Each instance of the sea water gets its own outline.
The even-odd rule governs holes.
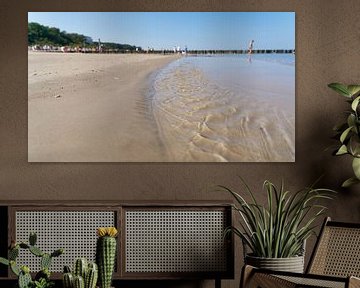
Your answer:
[[[151,102],[151,106],[162,143],[165,148],[168,161],[206,161],[263,162],[267,161],[282,162],[291,162],[295,160],[295,55],[289,54],[256,54],[254,55],[220,55],[186,56],[176,60],[157,73],[153,82]]]

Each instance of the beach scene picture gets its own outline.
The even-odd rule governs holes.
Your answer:
[[[28,12],[28,162],[295,162],[295,12]]]

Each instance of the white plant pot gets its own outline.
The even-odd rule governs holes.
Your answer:
[[[245,259],[245,263],[252,266],[259,268],[272,270],[277,271],[295,272],[299,273],[303,273],[304,271],[304,256],[298,256],[286,258],[271,258],[255,257],[250,255],[246,255]]]

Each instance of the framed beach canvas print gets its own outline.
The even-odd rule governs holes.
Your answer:
[[[295,12],[28,12],[28,162],[291,162],[295,161]]]

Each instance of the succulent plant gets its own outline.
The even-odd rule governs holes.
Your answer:
[[[10,246],[8,253],[8,259],[0,257],[0,263],[9,266],[12,271],[18,278],[18,284],[19,288],[47,288],[52,286],[52,282],[50,280],[50,272],[49,270],[53,257],[57,257],[64,253],[64,249],[56,249],[52,254],[44,253],[40,248],[36,247],[37,237],[36,233],[30,233],[29,240],[29,244],[23,242],[17,243],[13,241]],[[33,281],[30,274],[30,270],[28,266],[21,266],[20,268],[16,262],[20,249],[28,250],[29,252],[38,257],[41,257],[41,261],[40,263],[41,269],[35,276],[35,280]]]
[[[72,287],[77,288],[85,288],[85,285],[84,280],[82,276],[77,275],[77,276],[74,277],[73,285],[75,285]]]
[[[99,238],[97,240],[96,255],[96,259],[99,270],[99,283],[100,288],[110,288],[111,286],[112,276],[114,269],[116,254],[116,245],[117,247],[116,237],[118,233],[116,227],[102,227],[97,229],[97,234]]]
[[[95,288],[98,278],[98,267],[96,263],[89,263],[85,278],[85,288]]]
[[[74,275],[77,276],[81,276],[84,280],[85,278],[88,267],[88,262],[86,258],[79,258],[75,261],[74,270]]]
[[[89,264],[86,258],[78,258],[74,264],[74,273],[72,273],[70,267],[64,265],[63,282],[63,288],[95,288],[97,283],[98,275],[98,268],[96,264],[91,262]]]
[[[43,278],[41,279],[33,282],[33,288],[49,288],[54,286],[54,283],[52,282],[47,281],[47,280]]]
[[[66,288],[73,288],[74,279],[74,275],[71,272],[70,268],[67,266],[65,266],[64,269],[63,278],[62,276],[63,283],[63,287]]]
[[[30,274],[30,270],[27,266],[23,266],[18,276],[18,284],[19,288],[27,288],[31,285],[32,281],[31,275]]]

